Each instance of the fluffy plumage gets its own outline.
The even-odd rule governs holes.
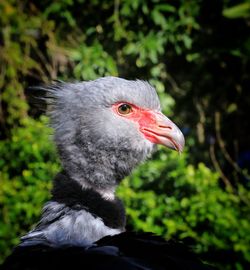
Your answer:
[[[155,148],[155,143],[160,143],[174,149],[181,151],[184,145],[184,138],[179,129],[166,117],[160,111],[160,104],[155,89],[147,83],[142,81],[132,81],[111,77],[106,77],[94,81],[77,83],[59,83],[46,88],[52,125],[55,130],[55,140],[64,171],[58,174],[54,181],[51,200],[45,205],[40,221],[34,229],[22,238],[20,244],[2,266],[3,270],[17,270],[24,269],[28,270],[47,269],[143,269],[209,269],[198,261],[190,252],[179,245],[148,234],[137,235],[125,232],[125,212],[122,202],[114,196],[116,186],[126,176],[141,162],[147,158]],[[125,114],[116,109],[123,103],[131,109]]]
[[[55,139],[64,169],[67,171],[71,178],[79,182],[84,187],[92,187],[106,193],[114,192],[115,187],[124,177],[128,175],[135,166],[142,161],[152,152],[154,145],[143,138],[141,133],[135,128],[133,123],[120,118],[112,112],[111,105],[119,101],[124,101],[135,104],[140,107],[160,111],[160,105],[159,100],[154,88],[144,81],[130,81],[113,77],[105,77],[93,81],[77,83],[61,83],[51,86],[48,90],[48,97],[50,97],[50,113],[52,125],[55,130]]]

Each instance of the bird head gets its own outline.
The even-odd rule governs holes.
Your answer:
[[[114,77],[105,77],[93,81],[74,83],[61,83],[50,86],[47,91],[51,101],[51,108],[50,112],[52,125],[55,130],[55,140],[62,162],[63,167],[71,178],[79,182],[84,187],[89,187],[104,191],[112,191],[122,178],[128,175],[135,166],[144,160],[153,152],[155,145],[160,144],[180,152],[184,149],[184,138],[181,132],[177,126],[161,112],[160,103],[155,89],[147,82],[138,80],[132,81]]]

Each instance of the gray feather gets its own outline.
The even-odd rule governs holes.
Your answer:
[[[143,137],[135,123],[133,123],[114,114],[111,108],[113,104],[119,101],[129,102],[141,107],[159,111],[160,105],[155,89],[146,82],[142,81],[130,81],[113,77],[105,77],[94,81],[75,83],[61,83],[48,87],[48,98],[49,96],[51,123],[55,130],[55,140],[62,162],[64,168],[73,179],[81,183],[83,187],[92,187],[96,189],[109,191],[114,189],[121,179],[130,174],[131,170],[153,152],[154,145]]]
[[[49,114],[51,118],[51,124],[55,131],[54,137],[64,170],[70,179],[80,184],[78,189],[93,190],[105,200],[114,200],[114,191],[119,182],[133,170],[136,166],[150,155],[154,149],[154,145],[142,135],[137,124],[115,114],[111,106],[118,102],[127,102],[146,109],[160,111],[160,104],[155,89],[146,82],[137,80],[131,81],[113,77],[105,77],[94,81],[74,83],[67,83],[59,82],[48,87],[40,87],[47,92],[47,102],[49,106]],[[72,206],[63,204],[58,201],[50,201],[45,205],[41,219],[35,229],[22,238],[22,245],[31,245],[35,243],[46,243],[53,246],[74,245],[81,246],[90,244],[107,235],[114,235],[122,232],[124,228],[111,228],[104,224],[104,220],[95,214],[89,212],[83,208],[77,210],[77,205]],[[64,184],[61,189],[67,188]],[[74,198],[74,194],[68,195]]]

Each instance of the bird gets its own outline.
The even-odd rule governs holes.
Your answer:
[[[77,269],[140,269],[144,270],[155,269],[213,269],[201,261],[184,245],[172,240],[165,240],[159,236],[149,233],[143,233],[126,231],[126,217],[124,205],[121,200],[116,197],[115,191],[122,179],[131,174],[132,170],[152,155],[158,144],[162,145],[179,152],[183,151],[185,140],[181,131],[169,118],[162,113],[159,98],[154,87],[146,81],[140,80],[128,80],[117,77],[108,76],[89,81],[68,83],[60,81],[47,86],[38,86],[45,91],[51,125],[54,129],[54,140],[62,165],[62,171],[57,174],[53,181],[53,187],[51,193],[51,199],[44,205],[40,220],[34,228],[21,238],[19,244],[1,266],[1,270]]]

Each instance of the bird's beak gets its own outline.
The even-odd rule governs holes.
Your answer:
[[[141,127],[141,130],[147,139],[154,143],[163,145],[170,148],[179,151],[177,152],[182,152],[185,144],[185,140],[183,135],[179,128],[174,124],[171,120],[161,113],[156,113],[154,112],[152,116],[154,117],[155,121],[149,125]]]

